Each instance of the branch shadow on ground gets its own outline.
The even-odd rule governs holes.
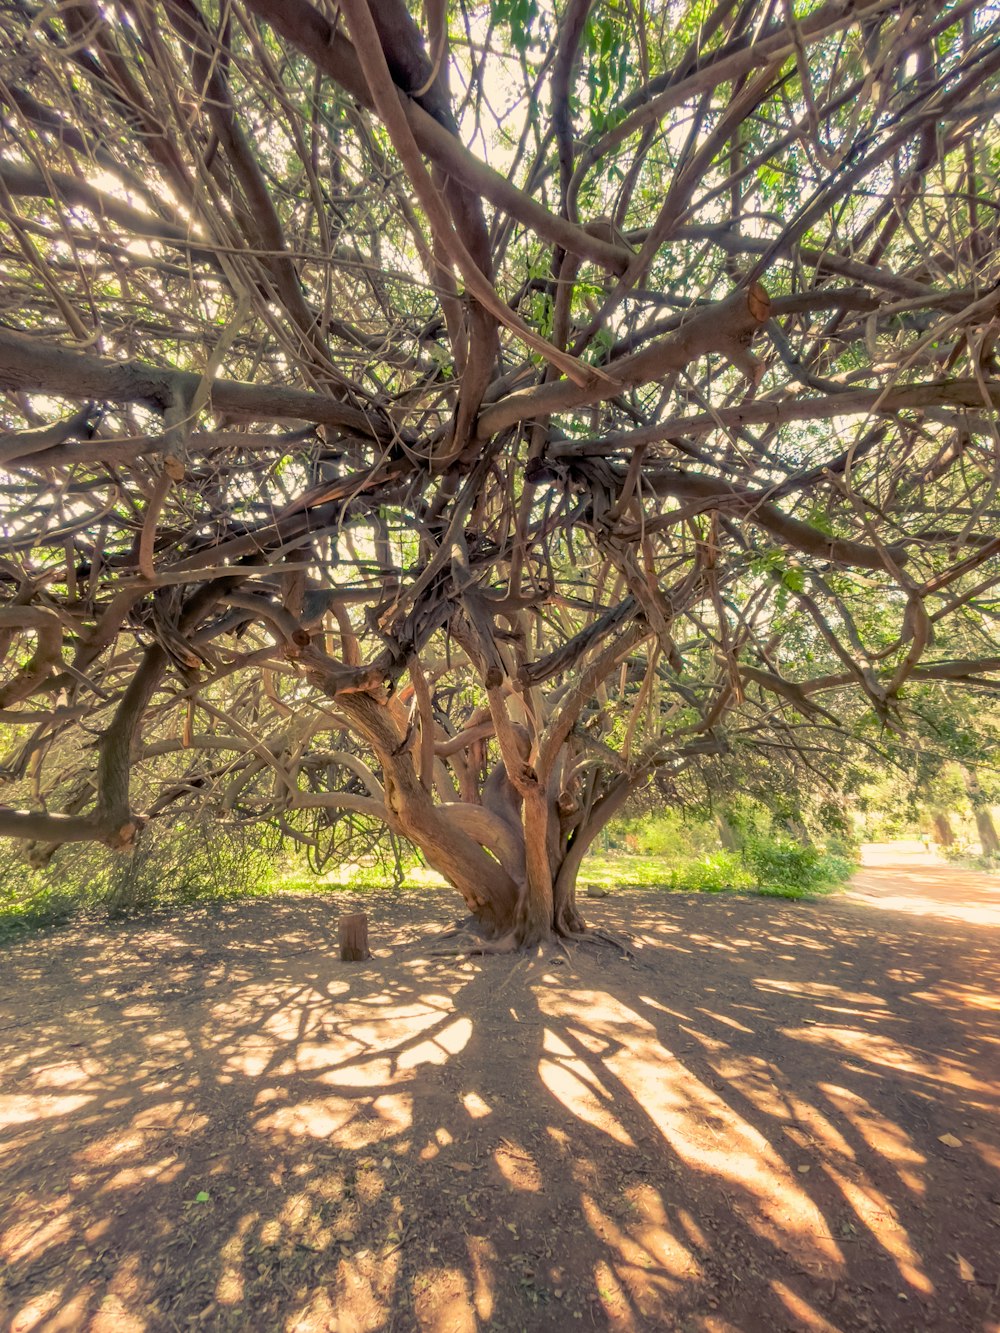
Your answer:
[[[1000,1199],[998,956],[992,931],[862,907],[636,893],[590,905],[603,925],[633,933],[635,961],[589,946],[530,960],[438,958],[427,945],[448,909],[440,896],[366,898],[375,939],[393,943],[365,965],[345,966],[334,958],[335,915],[347,899],[283,899],[217,908],[163,924],[55,933],[11,948],[2,964],[2,1313],[14,1332],[188,1328],[364,1331],[605,1328],[705,1330],[995,1328]]]

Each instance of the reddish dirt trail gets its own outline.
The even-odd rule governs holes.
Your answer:
[[[975,927],[1000,928],[1000,875],[977,874],[954,869],[938,855],[927,851],[917,842],[865,847],[861,868],[846,896],[850,900],[892,911],[927,917],[933,920],[961,923]]]
[[[0,955],[0,1326],[18,1333],[202,1329],[349,1333],[604,1329],[733,1333],[864,1330],[998,1333],[1000,1314],[1000,879],[958,872],[896,851],[897,865],[869,863],[848,895],[817,903],[633,892],[586,905],[594,922],[634,936],[635,961],[589,946],[522,962],[435,958],[428,945],[452,907],[449,897],[366,896],[376,957],[362,965],[335,961],[336,915],[359,900],[297,897],[248,902],[116,929],[74,928],[28,939]]]

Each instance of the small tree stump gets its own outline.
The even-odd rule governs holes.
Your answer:
[[[371,956],[368,946],[368,919],[366,914],[358,913],[339,917],[339,941],[341,961],[363,961]]]

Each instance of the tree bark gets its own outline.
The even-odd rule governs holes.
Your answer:
[[[932,817],[937,843],[943,847],[949,847],[954,844],[955,838],[949,817],[946,812],[935,812]]]
[[[726,851],[736,851],[739,844],[737,835],[725,814],[718,814],[717,819],[717,825],[721,844]]]
[[[502,935],[513,921],[519,887],[508,871],[481,844],[458,827],[458,822],[448,816],[447,807],[438,807],[421,781],[411,755],[387,707],[365,693],[341,696],[338,705],[374,749],[382,770],[386,809],[391,828],[419,848],[432,868],[438,871],[461,893],[469,909],[491,936]]]
[[[341,961],[363,961],[371,956],[368,944],[368,916],[363,913],[340,916],[339,923],[339,948]]]
[[[1000,839],[992,815],[991,809],[982,790],[976,772],[971,769],[963,769],[963,775],[967,792],[974,815],[983,855],[989,857],[1000,857]]]
[[[984,806],[975,811],[975,818],[983,855],[992,858],[1000,856],[1000,839],[990,810]]]

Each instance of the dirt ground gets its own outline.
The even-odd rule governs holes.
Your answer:
[[[635,960],[590,945],[522,961],[435,957],[430,942],[453,913],[448,894],[287,897],[222,906],[118,928],[72,927],[23,940],[0,956],[0,1325],[17,1333],[207,1329],[347,1333],[605,1329],[707,1332],[1000,1331],[1000,880],[935,866],[913,849],[872,855],[848,895],[813,903],[635,892],[586,903],[591,921],[632,937]],[[360,906],[370,914],[375,958],[353,966],[336,960],[336,915]]]

